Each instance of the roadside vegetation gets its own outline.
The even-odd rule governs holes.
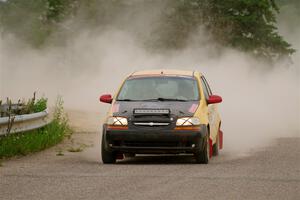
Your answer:
[[[18,100],[18,102],[14,104],[9,98],[7,98],[5,104],[1,99],[0,102],[0,117],[8,117],[12,115],[21,115],[34,113],[44,111],[46,108],[47,110],[47,98],[43,97],[36,99],[36,93],[34,93],[33,96],[33,98],[31,98],[27,101],[23,100]]]
[[[193,34],[201,38],[201,34],[197,32],[200,27],[204,28],[206,34],[216,46],[216,51],[220,47],[230,47],[253,55],[257,58],[272,62],[284,58],[289,58],[295,51],[287,41],[279,34],[277,26],[277,17],[282,7],[299,8],[299,1],[295,0],[138,0],[119,0],[115,1],[99,0],[28,0],[24,1],[16,0],[0,1],[0,32],[3,36],[12,34],[36,48],[42,48],[47,46],[47,42],[55,43],[57,37],[57,44],[60,45],[74,34],[75,30],[81,29],[94,30],[98,32],[105,31],[109,27],[125,31],[143,41],[145,48],[151,51],[161,51],[181,49],[189,45],[189,36]],[[141,15],[143,19],[141,23],[137,15]]]
[[[68,123],[68,119],[64,112],[63,105],[63,100],[58,97],[53,116],[53,120],[47,125],[41,128],[25,132],[18,133],[14,134],[8,134],[4,136],[0,136],[0,159],[14,156],[19,155],[26,155],[30,153],[40,151],[47,148],[55,145],[62,141],[66,137],[70,136],[71,132]],[[27,109],[14,110],[17,114],[22,113],[22,114],[43,111],[47,106],[47,99],[42,98],[35,101],[29,100],[25,107]]]

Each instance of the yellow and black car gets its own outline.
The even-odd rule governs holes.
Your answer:
[[[213,95],[208,83],[203,75],[196,71],[162,70],[153,70],[151,71],[145,71],[135,72],[127,77],[114,97],[108,94],[101,96],[99,101],[112,104],[104,122],[102,140],[102,157],[103,163],[115,163],[117,159],[122,159],[124,154],[133,156],[137,154],[181,154],[179,153],[193,154],[198,163],[207,163],[212,155],[217,155],[222,146],[223,140],[223,134],[221,130],[221,121],[216,104],[222,101],[221,96]]]

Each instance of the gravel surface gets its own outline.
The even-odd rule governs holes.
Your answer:
[[[79,199],[211,199],[300,199],[300,138],[280,138],[274,144],[261,151],[242,157],[235,158],[224,153],[212,159],[208,165],[196,164],[191,156],[139,156],[135,158],[128,158],[113,165],[103,165],[100,161],[100,133],[94,133],[74,134],[72,140],[42,152],[23,157],[3,161],[0,170],[0,199]],[[69,152],[70,147],[79,146],[83,148],[83,152]],[[63,156],[56,155],[61,151]]]

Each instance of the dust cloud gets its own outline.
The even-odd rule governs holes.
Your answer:
[[[80,120],[85,128],[100,131],[100,120],[106,113],[108,106],[98,102],[99,95],[105,93],[114,93],[125,76],[137,70],[166,68],[198,70],[204,74],[208,80],[214,93],[223,96],[223,102],[218,106],[222,117],[222,127],[224,134],[224,152],[234,155],[245,153],[262,148],[278,137],[299,137],[300,125],[300,93],[299,52],[295,53],[293,66],[287,67],[266,67],[254,58],[232,49],[224,49],[221,54],[215,52],[213,46],[207,43],[207,37],[199,31],[198,36],[204,44],[200,47],[193,45],[195,37],[191,37],[189,46],[179,51],[171,51],[158,54],[145,50],[140,43],[130,32],[111,27],[105,31],[97,32],[86,29],[65,41],[64,45],[58,46],[51,46],[40,49],[33,49],[13,36],[2,37],[0,41],[0,99],[9,97],[15,100],[22,98],[28,98],[32,96],[33,91],[37,91],[40,96],[44,95],[49,98],[49,102],[52,106],[58,94],[64,99],[66,109],[71,111]],[[290,41],[296,49],[300,47],[299,41]],[[89,119],[88,123],[83,119]]]

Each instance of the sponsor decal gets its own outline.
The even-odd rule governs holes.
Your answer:
[[[115,112],[119,112],[119,107],[121,106],[117,103],[113,104],[112,108],[112,112],[115,113]]]
[[[198,105],[199,104],[192,104],[192,105],[189,109],[190,114],[191,113],[195,113],[196,109],[197,111]]]

